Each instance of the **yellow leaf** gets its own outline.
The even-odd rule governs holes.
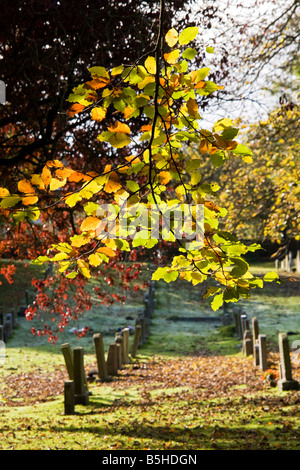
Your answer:
[[[3,198],[10,195],[10,192],[5,188],[1,187],[0,190],[0,197]]]
[[[107,193],[112,193],[117,191],[122,188],[121,184],[113,179],[109,179],[106,183],[104,189]]]
[[[167,63],[170,63],[168,64],[173,65],[177,63],[179,56],[179,49],[175,49],[177,50],[172,51],[169,53],[164,54],[164,57]]]
[[[23,205],[30,205],[34,204],[38,201],[38,197],[36,196],[25,196],[27,197],[23,197],[22,200]]]
[[[77,248],[82,246],[90,242],[91,240],[91,238],[87,236],[79,235],[78,235],[71,238],[71,242],[72,246]]]
[[[91,265],[96,267],[100,265],[103,261],[103,259],[96,254],[91,254],[89,257],[89,264],[91,264]]]
[[[124,112],[124,118],[126,119],[130,119],[136,110],[138,108],[134,108],[129,106],[125,108],[123,114]]]
[[[34,194],[35,192],[34,188],[30,182],[30,181],[24,179],[20,181],[19,180],[18,186],[18,190],[26,194]]]
[[[156,61],[154,57],[150,56],[145,60],[144,66],[145,64],[145,67],[150,74],[156,74]]]
[[[79,259],[77,262],[78,268],[80,272],[84,277],[89,278],[91,277],[91,273],[90,272],[88,263],[83,260]]]
[[[138,83],[138,88],[141,89],[146,88],[144,87],[150,83],[156,82],[155,81],[155,77],[151,75],[150,76],[146,76],[142,81]]]
[[[106,109],[102,107],[96,107],[92,109],[91,114],[91,118],[94,120],[101,121],[105,118],[106,114]]]
[[[80,230],[83,231],[95,231],[101,221],[98,218],[90,216],[91,217],[87,217],[82,223],[80,227]]]
[[[60,180],[56,178],[52,178],[50,184],[50,190],[53,191],[58,189],[62,187],[66,184],[67,180],[68,179]]]
[[[175,28],[171,28],[166,34],[165,36],[165,40],[166,42],[170,47],[174,47],[178,40],[179,35]]]
[[[34,185],[38,186],[39,189],[45,189],[45,186],[43,181],[40,175],[38,174],[33,174],[31,178],[31,183]]]

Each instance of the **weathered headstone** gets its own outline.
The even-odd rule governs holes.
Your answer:
[[[266,335],[262,334],[259,334],[258,340],[259,348],[259,365],[260,369],[264,371],[267,370],[267,346]]]
[[[6,341],[11,335],[13,331],[13,327],[12,316],[11,314],[7,314],[5,317],[4,326],[4,341]]]
[[[140,343],[141,345],[145,343],[146,338],[145,327],[145,319],[143,313],[139,313],[138,316],[138,317],[136,320],[136,325],[140,325],[141,327]]]
[[[104,379],[108,376],[107,369],[105,358],[104,348],[102,335],[99,333],[93,334],[93,338],[96,356],[98,371],[99,378]]]
[[[82,347],[76,347],[73,351],[74,376],[74,384],[75,404],[88,405],[89,401],[89,392],[88,392],[86,376],[84,366],[84,351]]]
[[[64,357],[65,363],[69,377],[70,381],[74,380],[74,372],[73,355],[72,350],[69,343],[65,343],[61,345],[61,350]]]
[[[239,339],[242,339],[241,330],[241,313],[236,311],[233,312],[233,317],[235,326],[236,334]]]
[[[122,330],[123,342],[123,358],[124,364],[126,364],[130,363],[129,352],[129,328],[125,328]]]
[[[64,384],[64,414],[67,415],[73,415],[75,412],[75,398],[74,381],[70,380],[71,381],[66,381]]]
[[[253,317],[252,319],[252,323],[253,341],[253,352],[254,366],[258,366],[259,364],[259,343],[258,345],[259,329],[258,321],[257,317]]]
[[[252,332],[248,329],[244,331],[243,346],[243,354],[246,356],[253,354],[253,342],[251,333]]]
[[[141,333],[141,325],[136,325],[135,330],[134,338],[131,351],[131,355],[133,358],[136,357],[136,353],[139,345]]]
[[[241,317],[241,330],[242,338],[244,337],[244,333],[245,331],[250,329],[249,324],[249,322],[248,317],[246,313],[242,313],[240,319]]]
[[[108,375],[112,376],[117,375],[118,369],[118,354],[117,347],[116,343],[113,343],[109,345],[107,356],[107,371]]]
[[[284,333],[280,333],[278,337],[279,343],[280,364],[279,365],[279,376],[278,387],[281,391],[294,390],[300,390],[299,382],[292,378],[292,368],[290,356],[290,352],[288,336]]]
[[[300,273],[300,250],[297,250],[295,261],[295,268],[298,273]]]
[[[121,331],[115,334],[115,342],[117,346],[118,366],[119,370],[122,367],[125,362],[124,361],[124,347],[123,345],[124,341],[123,336]]]

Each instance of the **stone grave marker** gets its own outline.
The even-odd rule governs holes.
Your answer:
[[[70,381],[65,381],[64,386],[64,414],[67,415],[73,415],[75,412],[75,400],[74,381],[72,380],[68,380]]]
[[[69,377],[70,381],[74,380],[74,370],[73,355],[72,350],[69,343],[65,343],[61,345],[61,349],[65,362],[65,363]]]
[[[115,343],[117,344],[118,368],[119,370],[123,365],[125,363],[124,358],[124,345],[123,347],[124,340],[123,336],[121,331],[115,334]]]
[[[259,366],[261,370],[265,371],[267,368],[267,348],[266,335],[262,334],[259,334],[258,340],[259,348]]]
[[[73,351],[74,376],[74,388],[75,404],[88,405],[89,401],[89,392],[88,392],[86,376],[84,366],[84,351],[82,347],[76,347]]]
[[[290,354],[289,342],[288,337],[286,333],[280,333],[278,337],[279,343],[279,352],[280,356],[279,371],[279,376],[278,387],[281,391],[296,390],[300,390],[300,383],[292,378],[292,367],[291,363]]]
[[[259,329],[258,321],[257,317],[253,317],[252,319],[252,323],[253,341],[253,350],[254,362],[254,366],[258,366],[259,364],[259,343],[258,345]]]
[[[117,347],[116,343],[111,343],[108,348],[107,359],[107,371],[108,375],[112,376],[117,375],[118,369],[118,354]]]
[[[134,358],[136,357],[136,353],[140,342],[141,330],[142,326],[137,324],[135,328],[134,340],[132,346],[131,352],[131,356]]]
[[[130,363],[129,352],[129,332],[130,334],[129,328],[125,328],[122,330],[123,342],[122,346],[123,348],[123,360],[124,364],[128,364]]]
[[[248,329],[244,331],[243,344],[243,354],[246,356],[252,355],[253,353],[253,342],[251,333],[252,332]]]
[[[94,345],[95,351],[99,378],[105,380],[107,376],[108,376],[104,350],[103,339],[102,335],[99,333],[95,333],[93,336]]]

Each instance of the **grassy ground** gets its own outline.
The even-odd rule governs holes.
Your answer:
[[[156,296],[157,304],[151,327],[151,334],[146,344],[139,349],[137,357],[110,382],[95,382],[88,384],[91,392],[89,406],[76,406],[76,415],[64,416],[63,384],[67,377],[60,349],[62,343],[68,341],[72,346],[83,345],[85,352],[85,365],[87,371],[95,367],[92,335],[96,332],[104,333],[105,348],[112,341],[114,329],[127,323],[133,326],[136,313],[142,309],[143,292],[131,298],[126,306],[94,307],[77,326],[90,326],[92,331],[79,341],[67,330],[56,346],[49,345],[42,339],[33,337],[29,332],[31,324],[23,318],[18,318],[18,327],[6,345],[6,357],[1,369],[2,379],[0,389],[0,449],[38,449],[153,450],[232,450],[236,449],[293,450],[299,449],[299,414],[300,392],[279,392],[277,387],[271,387],[266,375],[253,366],[253,357],[242,357],[241,342],[232,333],[232,328],[224,328],[221,321],[223,312],[212,312],[208,304],[201,299],[201,286],[191,289],[184,283],[169,284],[157,283]],[[300,332],[299,281],[288,281],[284,284],[270,286],[256,292],[251,302],[243,302],[241,307],[251,318],[254,314],[259,320],[260,332],[268,335],[269,367],[277,372],[277,332]],[[29,276],[21,276],[22,286],[17,297],[22,301],[21,291],[30,286]],[[0,293],[0,304],[12,302],[10,294],[2,289]],[[300,379],[297,355],[293,355],[293,371],[295,378]],[[183,317],[207,317],[209,321],[182,321]],[[290,343],[300,339],[300,334],[290,335]],[[263,273],[267,266],[253,268]],[[229,311],[236,305],[229,305]],[[217,322],[210,319],[217,316]]]

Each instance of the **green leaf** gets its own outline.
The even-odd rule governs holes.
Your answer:
[[[230,141],[234,139],[238,134],[239,133],[239,129],[235,128],[230,128],[225,130],[224,130],[221,135],[221,137],[225,140]]]
[[[109,74],[104,67],[99,66],[95,66],[88,69],[88,70],[91,74],[93,76],[108,78],[109,78]]]
[[[210,154],[210,159],[213,164],[216,168],[220,167],[225,162],[226,158],[224,152],[220,151],[218,151],[211,155]]]
[[[231,275],[234,277],[238,278],[244,275],[248,271],[249,267],[248,263],[243,259],[238,257],[231,257],[230,260],[231,261],[233,262],[235,266],[231,271]]]
[[[191,48],[187,48],[182,54],[182,57],[185,59],[192,60],[197,55],[197,51],[195,49]]]
[[[12,195],[14,196],[7,196],[1,200],[0,207],[3,208],[9,208],[14,206],[19,202],[21,201],[21,197]]]
[[[206,52],[209,53],[214,53],[214,48],[210,46],[209,45],[206,49]]]
[[[139,191],[140,187],[138,183],[132,180],[128,180],[127,179],[126,184],[127,187],[130,191],[135,192]]]
[[[209,297],[210,296],[211,296],[220,291],[220,288],[216,286],[211,286],[213,287],[209,287],[206,292],[204,296],[203,295],[203,299],[205,299]]]
[[[199,29],[198,27],[187,27],[180,33],[179,38],[179,44],[181,45],[185,45],[195,39],[198,33]]]
[[[247,146],[242,144],[238,144],[236,148],[230,151],[233,153],[237,155],[246,156],[252,156],[253,154],[253,153]]]

